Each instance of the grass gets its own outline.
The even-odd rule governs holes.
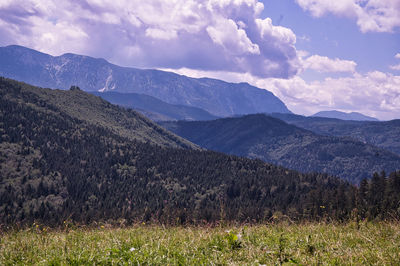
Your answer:
[[[75,228],[67,227],[61,231],[40,226],[35,226],[22,230],[14,230],[1,233],[0,248],[0,265],[25,265],[29,264],[42,265],[140,265],[144,264],[161,265],[282,265],[314,265],[318,264],[329,265],[400,265],[400,223],[363,223],[359,225],[351,223],[342,225],[338,224],[318,224],[314,223],[298,225],[281,224],[222,227],[167,227],[152,225],[136,225],[124,228]]]

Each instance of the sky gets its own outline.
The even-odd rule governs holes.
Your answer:
[[[113,63],[124,66],[162,69],[194,77],[211,77],[233,82],[245,82],[273,92],[295,113],[309,115],[322,110],[356,111],[385,120],[400,118],[400,0],[251,0],[35,0],[0,0],[0,46],[15,44],[26,46],[56,56],[65,53],[75,53],[104,58]]]

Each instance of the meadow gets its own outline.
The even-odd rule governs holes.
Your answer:
[[[30,228],[1,231],[0,250],[0,265],[120,265],[141,265],[145,264],[160,265],[314,265],[400,265],[400,224],[391,222],[333,224],[329,223],[315,223],[289,224],[285,222],[276,224],[228,226],[193,226],[181,227],[139,224],[127,227],[110,227],[103,225],[88,227],[77,227],[67,223],[64,228],[52,229],[39,225],[34,225]]]

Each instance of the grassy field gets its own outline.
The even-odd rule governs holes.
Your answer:
[[[400,265],[400,223],[370,223],[338,225],[330,224],[312,224],[292,225],[283,224],[222,227],[167,227],[143,224],[125,228],[109,228],[102,226],[98,228],[75,228],[68,226],[64,229],[55,230],[35,225],[29,229],[10,231],[1,233],[0,248],[0,265],[24,265],[28,264],[45,265],[91,265],[95,264],[122,265],[156,264],[161,265],[197,265],[201,264],[214,265],[313,265],[317,264],[334,265]]]

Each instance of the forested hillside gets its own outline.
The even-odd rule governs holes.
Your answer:
[[[267,162],[273,163],[304,172],[322,172],[338,176],[353,183],[358,183],[364,178],[368,178],[375,172],[385,171],[390,172],[400,169],[400,156],[368,144],[348,138],[318,135],[310,131],[286,123],[278,119],[262,114],[231,118],[227,118],[210,121],[191,121],[165,122],[161,124],[178,135],[204,148],[235,155],[261,159]]]
[[[20,98],[26,95],[35,102],[29,104],[29,106],[38,112],[52,113],[60,113],[67,115],[73,119],[77,119],[84,122],[107,129],[116,134],[131,140],[137,140],[151,143],[167,147],[193,148],[197,148],[195,145],[165,130],[161,127],[155,124],[144,116],[130,109],[123,108],[113,105],[99,97],[84,92],[73,85],[69,91],[44,89],[6,79],[1,79],[2,90],[5,91],[10,87],[20,88]],[[22,101],[18,97],[15,101]]]
[[[368,143],[395,153],[400,155],[400,119],[388,121],[373,122],[361,121],[348,121],[336,119],[317,117],[306,117],[298,115],[288,114],[281,114],[275,113],[270,115],[286,122],[322,135],[345,137],[350,137],[361,142]]]
[[[124,136],[106,126],[75,117],[64,110],[59,102],[78,95],[82,104],[90,104],[93,96],[85,98],[85,93],[76,90],[64,92],[51,102],[42,97],[58,92],[32,87],[2,78],[0,82],[0,138],[0,224],[31,223],[35,220],[50,225],[57,225],[66,220],[83,223],[124,219],[128,222],[137,221],[151,221],[159,223],[192,223],[213,222],[221,220],[233,221],[256,221],[267,220],[286,215],[292,219],[308,219],[312,220],[327,219],[349,219],[354,214],[370,218],[399,217],[399,185],[400,174],[393,174],[389,180],[380,176],[372,179],[371,184],[363,182],[360,190],[339,179],[320,174],[304,174],[271,165],[258,160],[251,160],[209,151],[169,148],[154,144],[146,143]],[[76,103],[72,109],[84,108]],[[140,130],[143,125],[132,131]]]

